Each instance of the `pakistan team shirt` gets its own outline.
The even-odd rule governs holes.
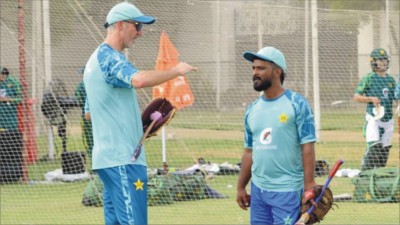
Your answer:
[[[0,129],[14,130],[18,130],[18,114],[17,107],[20,102],[21,104],[21,89],[19,81],[15,78],[9,75],[8,75],[5,81],[0,83],[0,95],[3,97],[8,97],[14,100],[10,102],[0,102]]]
[[[277,192],[284,192],[297,191],[303,188],[304,180],[301,145],[306,143],[315,142],[315,132],[314,117],[311,109],[306,99],[302,96],[290,90],[286,90],[282,95],[274,99],[267,99],[262,95],[250,105],[246,111],[245,116],[245,142],[244,147],[252,150],[252,182],[258,187],[265,190]]]
[[[374,72],[371,72],[364,76],[360,81],[357,86],[355,93],[361,95],[369,97],[377,97],[380,99],[380,103],[385,109],[385,113],[381,120],[381,121],[386,122],[392,119],[393,115],[392,105],[395,98],[394,94],[396,86],[396,83],[394,78],[388,74],[384,77],[382,77]],[[368,102],[367,105],[366,112],[373,116],[373,110],[374,106],[372,102]]]

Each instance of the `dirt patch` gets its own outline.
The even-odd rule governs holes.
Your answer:
[[[364,142],[364,138],[362,133],[360,129],[360,131],[345,131],[335,130],[332,130],[328,131],[322,131],[320,137],[321,141],[326,142]]]
[[[189,129],[179,129],[167,128],[167,134],[169,138],[180,138],[184,139],[188,138],[193,139],[235,139],[239,140],[243,139],[243,131],[231,131],[211,130]],[[331,130],[329,131],[321,131],[320,136],[320,141],[327,142],[365,142],[364,138],[361,131],[357,132],[358,131],[349,131]],[[395,133],[393,136],[393,142],[399,142],[399,134]]]
[[[243,140],[243,131],[235,131],[213,130],[195,129],[191,129],[175,128],[167,127],[166,130],[168,138],[193,139],[230,139]],[[320,136],[320,141],[325,142],[364,142],[365,140],[363,136],[361,131],[350,131],[332,130],[327,131],[321,131]],[[72,134],[81,134],[80,126],[72,126],[68,127],[68,131]],[[393,136],[393,142],[398,143],[400,138],[397,132]],[[160,138],[161,134],[161,130],[156,138]]]
[[[167,128],[167,134],[169,138],[196,139],[239,139],[237,140],[243,139],[243,132],[241,131],[231,131],[213,130],[191,129],[184,129],[178,128],[180,129]]]

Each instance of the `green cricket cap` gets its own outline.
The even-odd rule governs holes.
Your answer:
[[[373,50],[370,54],[370,61],[376,60],[379,59],[389,59],[389,56],[387,52],[382,48],[377,48]]]

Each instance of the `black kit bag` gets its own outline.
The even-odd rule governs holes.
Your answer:
[[[22,154],[22,137],[21,133],[17,130],[6,130],[4,131],[0,131],[0,183],[11,183],[19,181],[23,174],[22,169],[22,163],[23,159]]]
[[[315,172],[315,176],[324,176],[329,174],[330,170],[330,168],[328,162],[325,160],[316,160]]]
[[[64,152],[61,154],[62,168],[63,174],[78,174],[85,173],[86,169],[86,156],[84,152]]]

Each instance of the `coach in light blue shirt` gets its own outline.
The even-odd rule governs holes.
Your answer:
[[[254,89],[259,92],[264,91],[262,95],[249,105],[246,111],[244,125],[245,142],[241,165],[241,170],[237,187],[237,203],[242,209],[246,209],[250,206],[250,224],[294,224],[300,216],[301,197],[304,190],[310,190],[317,185],[314,180],[315,158],[314,144],[315,140],[315,130],[313,113],[306,99],[301,95],[283,87],[286,70],[286,63],[285,58],[281,51],[273,47],[265,47],[256,53],[244,52],[244,58],[252,63],[253,74],[252,78]],[[247,194],[246,187],[251,178],[251,197]]]
[[[86,65],[84,75],[84,83],[87,93],[86,112],[90,112],[93,128],[93,135],[94,141],[92,161],[92,169],[96,170],[104,184],[103,201],[105,224],[147,224],[147,166],[144,148],[135,162],[131,160],[135,149],[138,145],[143,134],[143,128],[141,118],[141,111],[138,103],[136,89],[154,86],[184,74],[195,68],[185,63],[180,63],[175,67],[167,71],[142,71],[129,62],[123,53],[123,49],[131,47],[137,38],[143,36],[143,24],[151,24],[155,22],[155,18],[144,14],[132,4],[124,2],[116,5],[109,12],[106,19],[107,36],[105,40],[94,52],[90,57]]]

